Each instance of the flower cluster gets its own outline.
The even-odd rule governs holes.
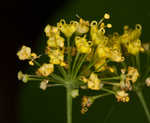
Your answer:
[[[136,90],[136,86],[140,87],[139,80],[145,80],[147,86],[150,86],[150,79],[145,77],[141,79],[140,70],[140,65],[138,57],[140,53],[149,50],[149,47],[146,45],[142,45],[141,42],[140,37],[142,29],[141,25],[137,24],[134,29],[124,26],[124,31],[122,35],[116,32],[109,34],[105,32],[113,27],[110,23],[106,23],[106,19],[108,22],[111,16],[107,13],[98,21],[94,20],[90,21],[85,20],[79,17],[79,21],[72,20],[68,24],[63,18],[58,22],[56,26],[47,25],[44,30],[45,34],[47,38],[47,44],[45,49],[45,53],[48,57],[50,61],[43,63],[45,64],[41,64],[35,59],[41,58],[34,53],[31,53],[31,48],[24,46],[19,50],[17,54],[20,60],[29,60],[29,65],[37,65],[38,69],[35,71],[35,75],[28,75],[21,72],[18,73],[18,79],[26,82],[29,80],[37,80],[41,82],[39,87],[43,90],[47,90],[47,87],[57,86],[63,86],[71,90],[70,95],[74,98],[79,95],[79,88],[84,89],[89,89],[95,91],[99,91],[103,93],[96,96],[90,97],[84,96],[82,102],[82,108],[81,112],[85,113],[94,101],[94,100],[103,96],[112,95],[116,98],[118,102],[128,102],[130,99],[129,95],[129,91]],[[147,73],[148,75],[150,70],[149,69]],[[53,85],[53,82],[58,83]],[[131,59],[131,63],[129,62]]]

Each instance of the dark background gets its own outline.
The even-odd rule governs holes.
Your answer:
[[[33,0],[22,0],[18,1],[12,0],[0,0],[0,5],[0,72],[0,123],[52,123],[57,122],[66,123],[65,106],[65,90],[62,88],[51,88],[44,92],[39,89],[39,83],[30,83],[26,85],[17,80],[16,74],[18,70],[26,70],[28,67],[27,63],[24,62],[20,63],[16,57],[16,53],[20,47],[24,44],[32,47],[34,51],[40,52],[40,46],[44,44],[43,37],[43,29],[47,23],[51,24],[55,24],[59,19],[64,18],[68,20],[74,19],[76,14],[86,19],[91,20],[98,20],[102,17],[105,12],[109,12],[112,16],[110,21],[113,25],[112,31],[116,31],[121,32],[123,25],[128,24],[134,27],[134,25],[138,23],[142,24],[143,28],[142,41],[150,41],[150,4],[149,0],[80,0],[39,0],[41,1]],[[115,99],[111,97],[106,98],[99,100],[90,108],[88,113],[84,115],[80,115],[80,101],[81,97],[76,98],[73,105],[73,123],[79,122],[96,123],[131,123],[135,122],[140,123],[147,123],[146,117],[142,108],[136,97],[132,94],[131,100],[128,104],[116,103]],[[148,89],[144,89],[147,102],[150,104],[150,92]]]

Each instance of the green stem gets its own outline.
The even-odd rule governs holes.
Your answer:
[[[106,88],[101,88],[101,90],[115,95],[116,93],[113,91]]]
[[[67,123],[72,123],[72,98],[71,94],[72,88],[68,86],[67,88],[66,86],[67,92]]]
[[[144,109],[145,113],[147,117],[147,119],[149,122],[150,123],[150,113],[148,109],[149,109],[145,101],[142,91],[138,91],[136,92],[139,99]]]
[[[70,74],[71,64],[71,49],[70,42],[70,38],[67,38],[67,45],[68,51],[67,60],[69,65],[69,69],[68,70]]]
[[[95,96],[92,97],[94,100],[105,96],[112,95],[112,93],[106,93],[102,94]]]
[[[136,56],[136,62],[139,73],[140,71],[140,63],[139,52]]]
[[[73,74],[75,67],[77,61],[80,55],[80,51],[79,53],[78,51],[74,61],[72,69],[72,74]]]
[[[119,76],[115,77],[112,77],[100,79],[101,80],[103,81],[108,80],[120,80],[122,78]]]
[[[86,55],[81,56],[78,63],[76,70],[75,68],[75,72],[73,78],[74,79],[75,79],[82,65],[86,58],[88,54],[84,54]]]

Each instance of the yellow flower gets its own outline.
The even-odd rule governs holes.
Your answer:
[[[64,50],[56,49],[50,49],[48,53],[48,55],[50,58],[50,63],[53,64],[60,64],[61,66],[65,66],[66,64],[64,62]]]
[[[92,41],[94,45],[105,44],[108,42],[108,38],[104,35],[105,33],[105,29],[103,27],[99,29],[98,26],[97,22],[96,21],[92,21],[90,25],[91,27],[90,33],[92,40]]]
[[[107,69],[106,59],[99,59],[101,60],[97,61],[95,65],[94,65],[96,72],[98,72],[103,71]]]
[[[88,88],[94,90],[99,90],[100,88],[100,82],[101,82],[97,75],[98,74],[92,73],[89,78],[88,81]]]
[[[45,80],[41,81],[40,85],[40,89],[45,90],[46,90],[48,82],[48,80]]]
[[[44,32],[45,32],[47,37],[52,37],[56,35],[59,35],[60,33],[59,29],[57,28],[59,27],[51,26],[49,24],[45,27]]]
[[[93,104],[94,101],[91,97],[83,96],[82,101],[81,107],[82,105],[81,113],[83,114],[87,112],[89,107]]]
[[[47,76],[51,74],[54,70],[54,65],[52,64],[44,64],[37,70],[37,74],[38,74],[42,76]]]
[[[66,24],[65,20],[63,19],[62,18],[58,24],[57,22],[57,27],[59,28],[62,33],[64,33],[64,34],[67,38],[71,37],[74,32],[76,31],[78,24],[79,23],[75,21],[71,21],[70,24]]]
[[[107,13],[104,14],[104,19],[110,19],[110,15]]]
[[[25,60],[30,58],[31,54],[31,48],[26,46],[22,46],[21,50],[17,52],[17,56],[18,56],[20,60]]]
[[[21,70],[20,72],[19,70],[18,75],[18,80],[22,80],[22,79],[24,75]]]
[[[124,57],[122,57],[121,51],[116,49],[112,49],[111,51],[110,49],[110,53],[109,58],[113,61],[117,62],[121,62],[124,61]]]
[[[55,35],[50,37],[49,38],[47,41],[47,45],[50,47],[58,48],[59,47],[63,48],[64,46],[64,38],[59,35]]]
[[[72,90],[71,95],[73,98],[77,98],[75,97],[79,96],[79,90],[78,89],[74,89],[75,90]]]
[[[142,49],[141,45],[141,41],[138,39],[136,40],[132,42],[131,42],[126,46],[129,53],[133,55],[135,55],[139,53]]]
[[[123,102],[129,102],[130,98],[129,99],[128,93],[127,93],[123,90],[119,91],[116,92],[116,97],[118,102],[122,101]]]
[[[108,23],[107,26],[107,28],[112,28],[112,24]]]
[[[131,83],[135,83],[139,76],[138,70],[133,67],[130,67],[129,65],[128,69],[127,78],[125,79],[130,80],[133,82]]]
[[[150,88],[150,77],[149,77],[147,78],[146,78],[145,82],[148,88],[149,86]]]
[[[89,30],[89,21],[86,21],[81,18],[80,19],[79,24],[78,24],[76,32],[80,34],[87,33]]]
[[[96,50],[96,54],[97,54],[99,58],[103,58],[104,59],[109,57],[110,53],[110,49],[106,46],[102,45],[98,45],[98,46]]]
[[[75,43],[77,48],[77,51],[81,53],[90,53],[91,49],[91,46],[88,42],[86,38],[86,36],[82,37],[77,36],[75,39]]]

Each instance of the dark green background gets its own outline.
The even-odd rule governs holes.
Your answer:
[[[111,18],[110,22],[113,26],[112,31],[116,31],[121,33],[123,25],[127,24],[133,27],[137,23],[141,24],[143,28],[142,39],[144,41],[150,41],[150,4],[149,0],[105,0],[73,0],[71,1],[65,1],[63,5],[58,7],[53,15],[46,19],[41,27],[40,33],[35,40],[38,41],[34,43],[34,50],[40,53],[43,46],[45,42],[42,31],[47,23],[55,25],[59,19],[64,18],[67,20],[76,19],[75,15],[77,14],[85,19],[90,20],[99,20],[103,16],[105,12],[111,13]],[[65,89],[60,87],[54,88],[50,88],[45,91],[39,90],[39,82],[30,82],[27,84],[19,84],[18,114],[19,123],[66,123],[66,104]],[[131,100],[128,104],[121,103],[117,103],[115,98],[111,96],[97,100],[85,115],[81,115],[80,112],[81,97],[76,98],[73,102],[73,123],[93,123],[91,122],[98,123],[134,123],[132,122],[141,123],[148,123],[146,117],[142,108],[139,102],[134,93],[131,93]],[[148,89],[144,88],[144,95],[148,104],[150,109],[150,88]],[[53,6],[52,0],[49,6],[49,7]]]

